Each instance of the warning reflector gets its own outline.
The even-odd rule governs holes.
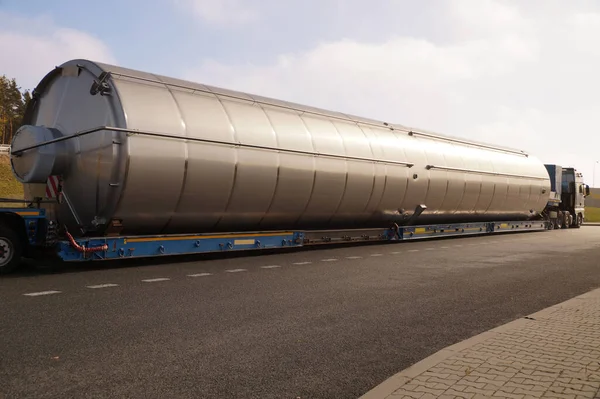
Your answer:
[[[58,176],[50,176],[48,179],[46,189],[46,197],[49,198],[56,198],[59,196],[60,190],[59,185],[60,187],[60,180]]]

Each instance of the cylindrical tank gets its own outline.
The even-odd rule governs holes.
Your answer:
[[[519,151],[439,135],[387,123],[85,60],[71,60],[51,71],[37,86],[24,123],[12,142],[13,172],[24,184],[28,199],[43,193],[50,176],[62,179],[63,200],[44,206],[75,234],[81,226],[89,234],[104,234],[110,222],[119,221],[122,234],[164,234],[285,229],[327,229],[387,227],[392,223],[441,223],[496,220],[522,220],[534,217],[546,204],[551,183],[544,165],[538,159]],[[49,145],[35,146],[53,140]]]

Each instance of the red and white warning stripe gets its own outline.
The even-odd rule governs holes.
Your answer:
[[[46,197],[49,198],[56,198],[59,196],[60,192],[59,188],[60,180],[58,176],[54,175],[49,177],[47,182],[46,191]]]

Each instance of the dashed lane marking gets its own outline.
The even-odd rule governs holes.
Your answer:
[[[29,293],[24,294],[22,295],[29,296],[33,296],[31,297],[38,296],[48,295],[61,293],[61,291],[49,290],[50,291],[45,291]]]
[[[56,294],[62,293],[62,291],[51,290],[47,291],[35,292],[23,294],[23,295],[32,297]],[[118,284],[108,283],[103,284],[91,285],[85,287],[92,289],[99,289],[119,286]],[[155,282],[167,281],[171,279],[164,277],[162,278],[143,279],[141,281],[150,283]],[[189,277],[204,277],[213,275],[213,273],[197,273],[186,275]],[[268,265],[259,267],[263,269],[271,269],[280,268],[283,266],[277,265]],[[247,269],[230,269],[224,271],[228,273],[234,273],[247,271]],[[469,246],[485,245],[494,244],[500,242],[490,242],[488,243],[476,243],[466,244]],[[305,265],[312,264],[312,261],[304,261],[300,262],[294,262],[293,265]],[[340,260],[336,258],[321,259],[322,262],[334,262]],[[361,256],[348,256],[344,259],[354,260],[364,258]],[[384,256],[384,254],[378,253],[369,255],[372,257],[377,257]],[[400,254],[402,251],[389,252],[392,255]],[[419,252],[419,249],[411,249],[406,252]],[[431,251],[437,248],[429,247],[424,250]],[[449,249],[451,246],[442,246],[441,249]],[[452,246],[458,248],[464,246],[460,244]]]
[[[118,284],[108,283],[104,284],[93,285],[87,286],[87,288],[94,289],[106,288],[110,287],[114,287],[118,286]]]

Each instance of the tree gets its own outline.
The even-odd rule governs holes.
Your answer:
[[[3,75],[0,78],[0,144],[10,144],[17,129],[21,126],[27,104],[31,99],[30,91],[21,92],[21,89],[14,78],[10,79]]]

